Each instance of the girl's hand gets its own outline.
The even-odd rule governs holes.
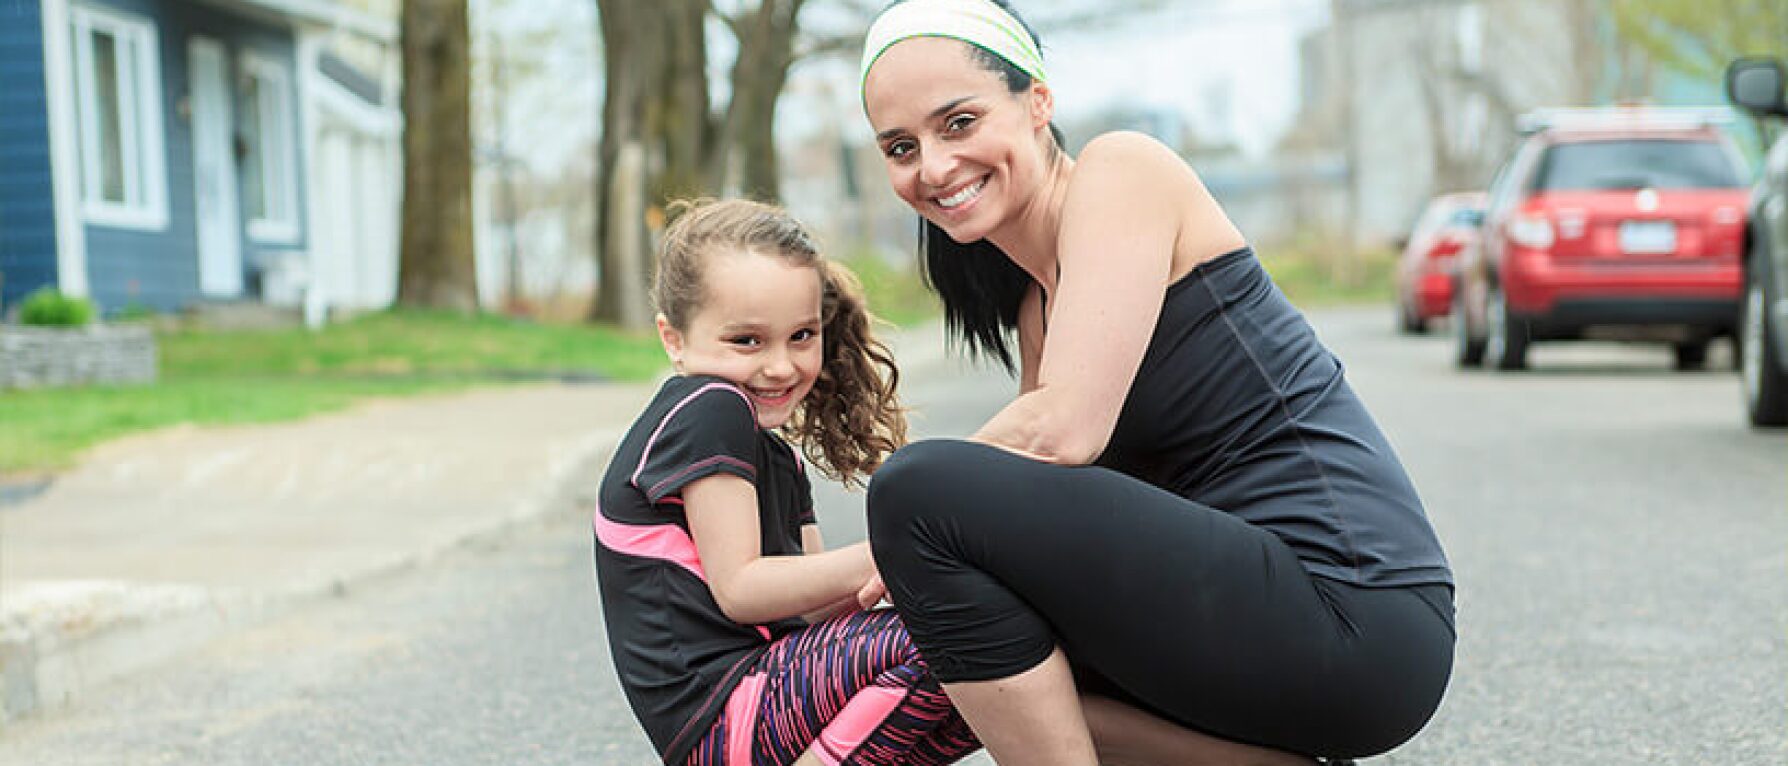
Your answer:
[[[859,591],[856,596],[858,605],[865,610],[870,609],[887,597],[887,590],[879,573],[874,573]]]

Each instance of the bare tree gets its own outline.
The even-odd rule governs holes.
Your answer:
[[[605,90],[599,158],[597,243],[600,250],[601,284],[591,318],[636,327],[644,325],[637,298],[647,287],[649,234],[662,224],[663,205],[673,198],[733,191],[772,201],[781,198],[779,156],[774,137],[776,106],[794,63],[807,56],[856,54],[863,31],[883,4],[881,0],[831,0],[828,4],[852,22],[835,32],[804,33],[799,19],[809,0],[759,0],[721,5],[709,0],[598,0],[605,64]],[[730,70],[731,97],[720,114],[709,103],[704,19],[716,18],[737,42],[737,55]],[[1138,15],[1117,13],[1089,0],[1059,17],[1038,24],[1038,29],[1084,29],[1114,20],[1137,21]],[[1127,0],[1126,10],[1154,10],[1166,7],[1166,0]],[[639,162],[623,162],[632,152],[638,152]],[[628,177],[637,165],[639,178]]]
[[[737,164],[737,188],[747,195],[772,201],[780,197],[780,178],[774,134],[775,108],[796,55],[795,45],[798,16],[806,0],[761,0],[756,7],[733,15],[719,14],[738,42],[738,56],[731,73],[732,94],[724,123],[724,149],[715,155],[717,185],[728,185],[730,165]]]
[[[469,113],[469,39],[466,0],[402,0],[400,29],[404,86],[401,99],[404,116],[404,189],[397,302],[402,306],[440,308],[471,312],[478,308],[472,222],[472,155]]]
[[[599,0],[599,20],[604,49],[605,95],[599,151],[597,242],[601,269],[599,290],[591,318],[640,329],[650,320],[635,308],[649,281],[643,249],[653,208],[669,199],[711,191],[704,170],[710,166],[714,130],[709,112],[703,23],[709,6],[705,0]],[[637,155],[638,162],[620,161]]]

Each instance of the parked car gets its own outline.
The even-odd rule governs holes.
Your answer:
[[[1779,137],[1771,148],[1750,199],[1749,221],[1743,248],[1744,276],[1739,339],[1740,369],[1749,421],[1758,426],[1788,426],[1788,133]],[[1736,60],[1728,67],[1725,83],[1730,100],[1757,116],[1788,117],[1788,104],[1784,98],[1784,67],[1778,60],[1753,58]]]
[[[1737,318],[1747,193],[1744,162],[1721,125],[1731,118],[1724,110],[1619,107],[1546,110],[1524,115],[1519,126],[1524,138],[1491,185],[1477,255],[1460,264],[1455,305],[1459,364],[1470,367],[1485,362],[1501,370],[1525,368],[1531,343],[1589,337],[1670,343],[1679,369],[1703,367],[1710,340],[1733,334]]]
[[[1430,320],[1446,316],[1451,312],[1455,262],[1464,250],[1476,246],[1486,196],[1481,192],[1458,192],[1437,196],[1427,204],[1405,243],[1395,271],[1397,325],[1404,333],[1424,333]]]

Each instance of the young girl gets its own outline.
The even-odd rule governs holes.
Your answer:
[[[614,662],[630,704],[666,764],[944,764],[979,749],[975,739],[921,661],[893,610],[864,611],[884,594],[865,543],[824,552],[801,459],[778,432],[796,437],[811,464],[833,478],[857,484],[905,439],[905,420],[894,394],[897,372],[886,348],[871,337],[865,304],[850,273],[823,260],[800,225],[778,208],[741,200],[687,205],[665,233],[654,289],[661,340],[676,370],[620,443],[604,478],[594,519],[596,564]]]

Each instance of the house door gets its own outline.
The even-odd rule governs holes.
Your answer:
[[[231,113],[231,95],[226,48],[219,41],[195,36],[189,42],[190,102],[196,197],[197,241],[201,291],[209,297],[237,297],[243,290],[240,217],[233,145],[234,130]]]

